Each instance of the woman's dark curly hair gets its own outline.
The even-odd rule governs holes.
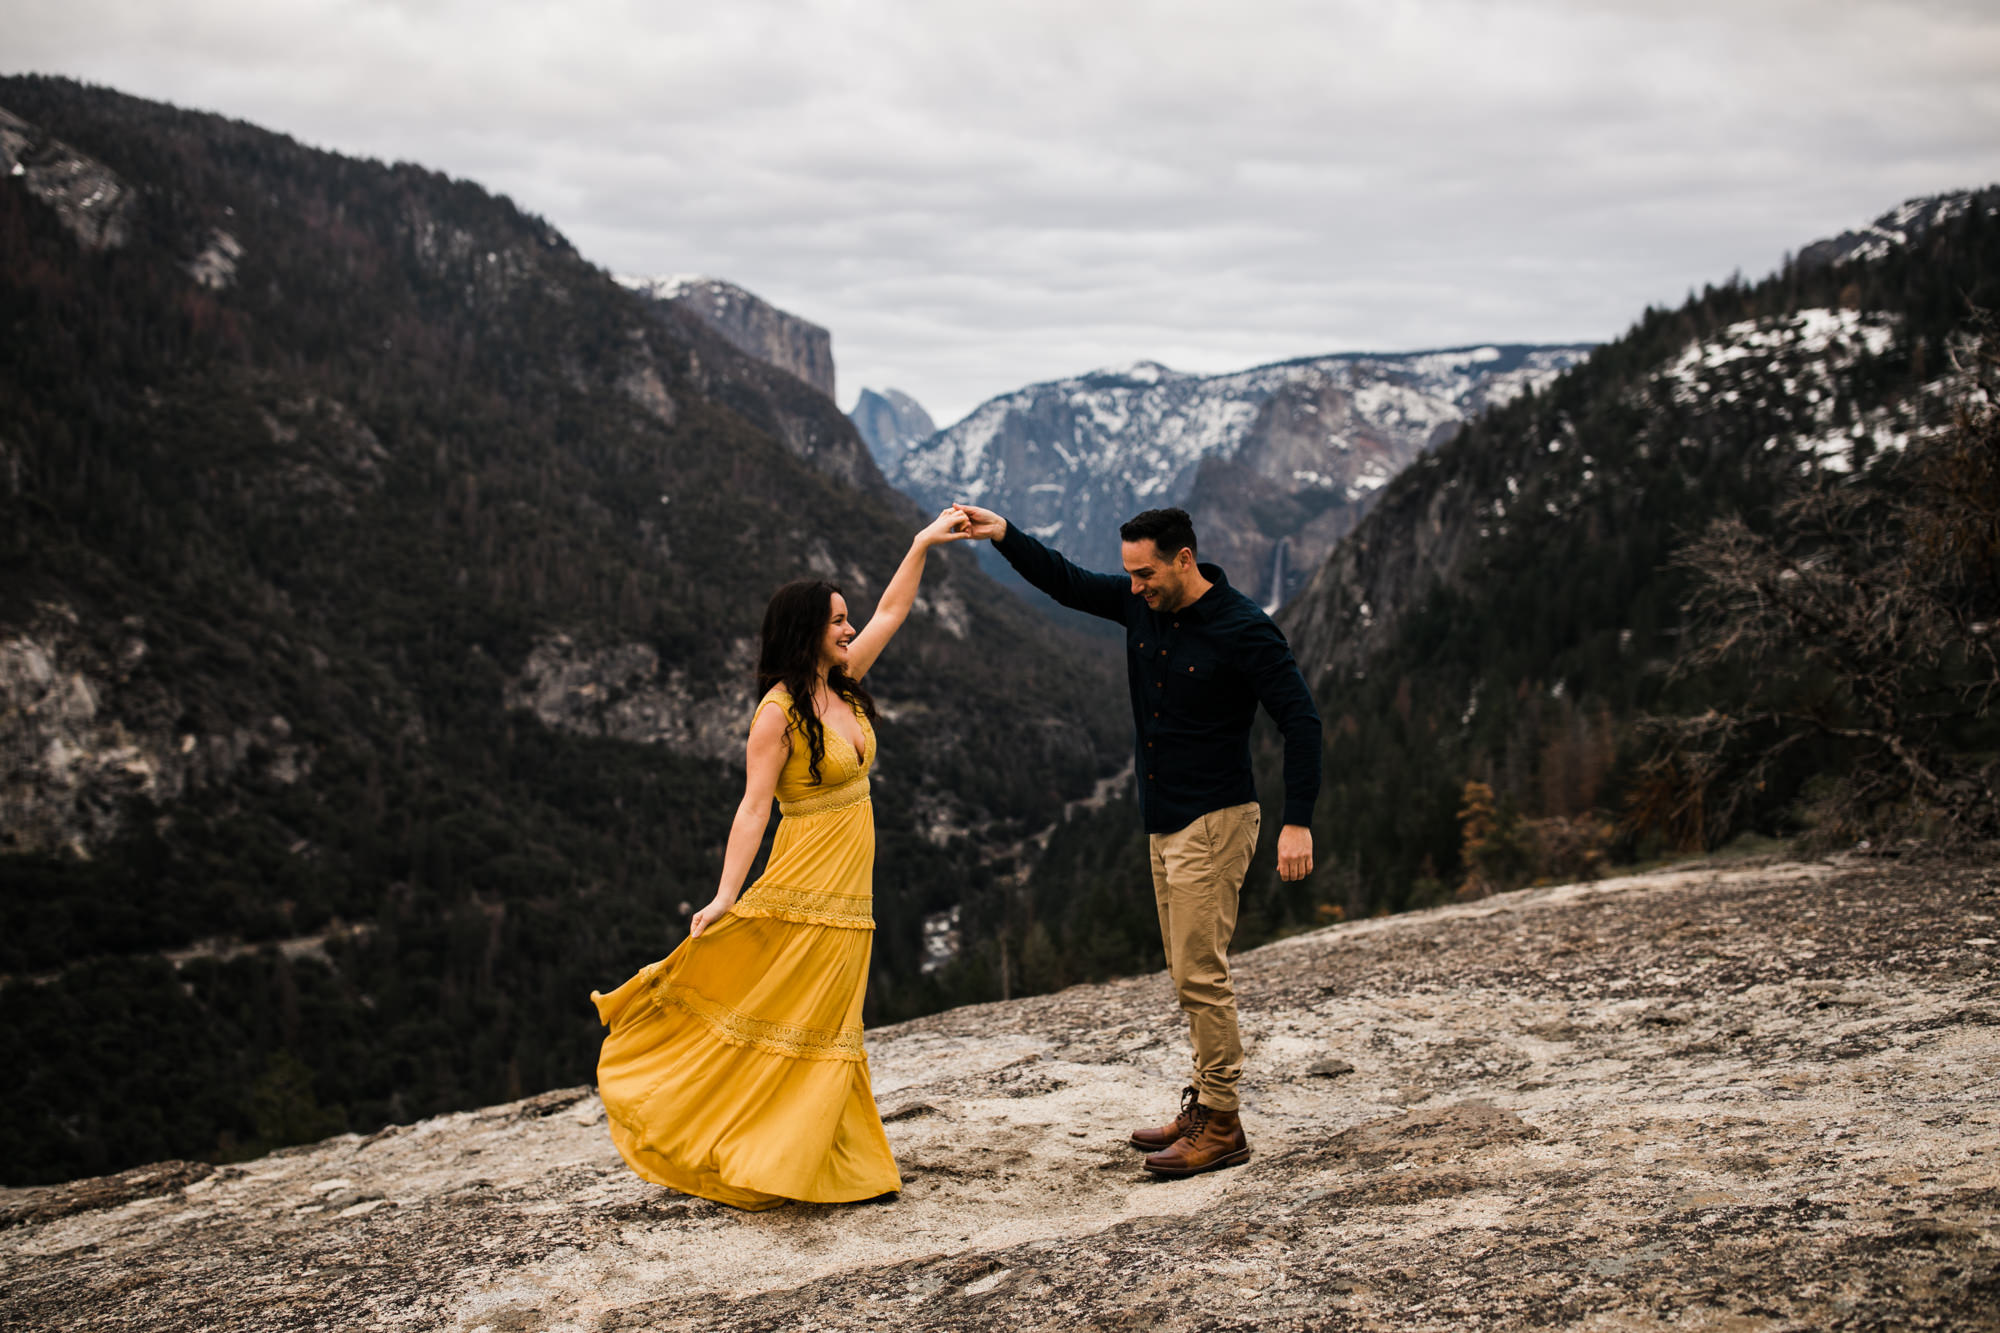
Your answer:
[[[815,786],[822,781],[821,767],[825,756],[824,727],[812,702],[818,669],[820,644],[831,619],[832,597],[842,590],[823,580],[797,580],[779,587],[768,603],[762,627],[756,677],[759,698],[781,683],[792,697],[791,720],[788,729],[802,734],[807,741],[810,777]],[[828,672],[828,687],[838,696],[860,706],[872,725],[877,715],[871,695],[839,665]]]

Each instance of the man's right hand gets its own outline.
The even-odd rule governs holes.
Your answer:
[[[968,521],[965,531],[971,538],[998,541],[1006,535],[1008,529],[1006,520],[995,512],[958,501],[955,507],[965,515]]]

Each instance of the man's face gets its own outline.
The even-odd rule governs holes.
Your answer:
[[[1132,592],[1143,599],[1152,610],[1175,611],[1185,604],[1187,586],[1195,571],[1194,553],[1183,547],[1170,559],[1163,554],[1156,542],[1147,540],[1122,542],[1121,547],[1123,565],[1130,578]]]

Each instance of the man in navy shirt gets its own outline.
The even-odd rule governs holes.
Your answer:
[[[991,511],[960,503],[972,537],[987,538],[1025,579],[1063,605],[1123,624],[1134,724],[1136,777],[1167,964],[1191,1027],[1195,1077],[1173,1122],[1133,1132],[1131,1144],[1148,1152],[1144,1166],[1158,1175],[1182,1176],[1239,1164],[1251,1156],[1240,1120],[1237,1087],[1244,1061],[1227,958],[1243,879],[1257,842],[1260,818],[1251,769],[1249,731],[1260,702],[1284,736],[1285,799],[1277,852],[1281,879],[1298,881],[1312,871],[1311,815],[1321,779],[1321,720],[1282,633],[1254,602],[1230,586],[1221,567],[1196,561],[1196,538],[1189,516],[1179,508],[1143,512],[1121,527],[1123,576],[1082,570]]]

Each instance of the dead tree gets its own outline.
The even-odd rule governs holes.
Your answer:
[[[1716,520],[1676,558],[1694,577],[1677,677],[1715,683],[1722,692],[1702,715],[1647,719],[1656,743],[1629,795],[1630,818],[1686,844],[1712,844],[1727,835],[1788,754],[1802,745],[1836,758],[1816,797],[1816,832],[1829,844],[1867,836],[1985,837],[2000,832],[1994,706],[2000,691],[2000,334],[1984,319],[1953,349],[1954,385],[1950,422],[1855,478],[1823,479],[1779,508],[1772,534],[1760,533],[1738,518]]]

